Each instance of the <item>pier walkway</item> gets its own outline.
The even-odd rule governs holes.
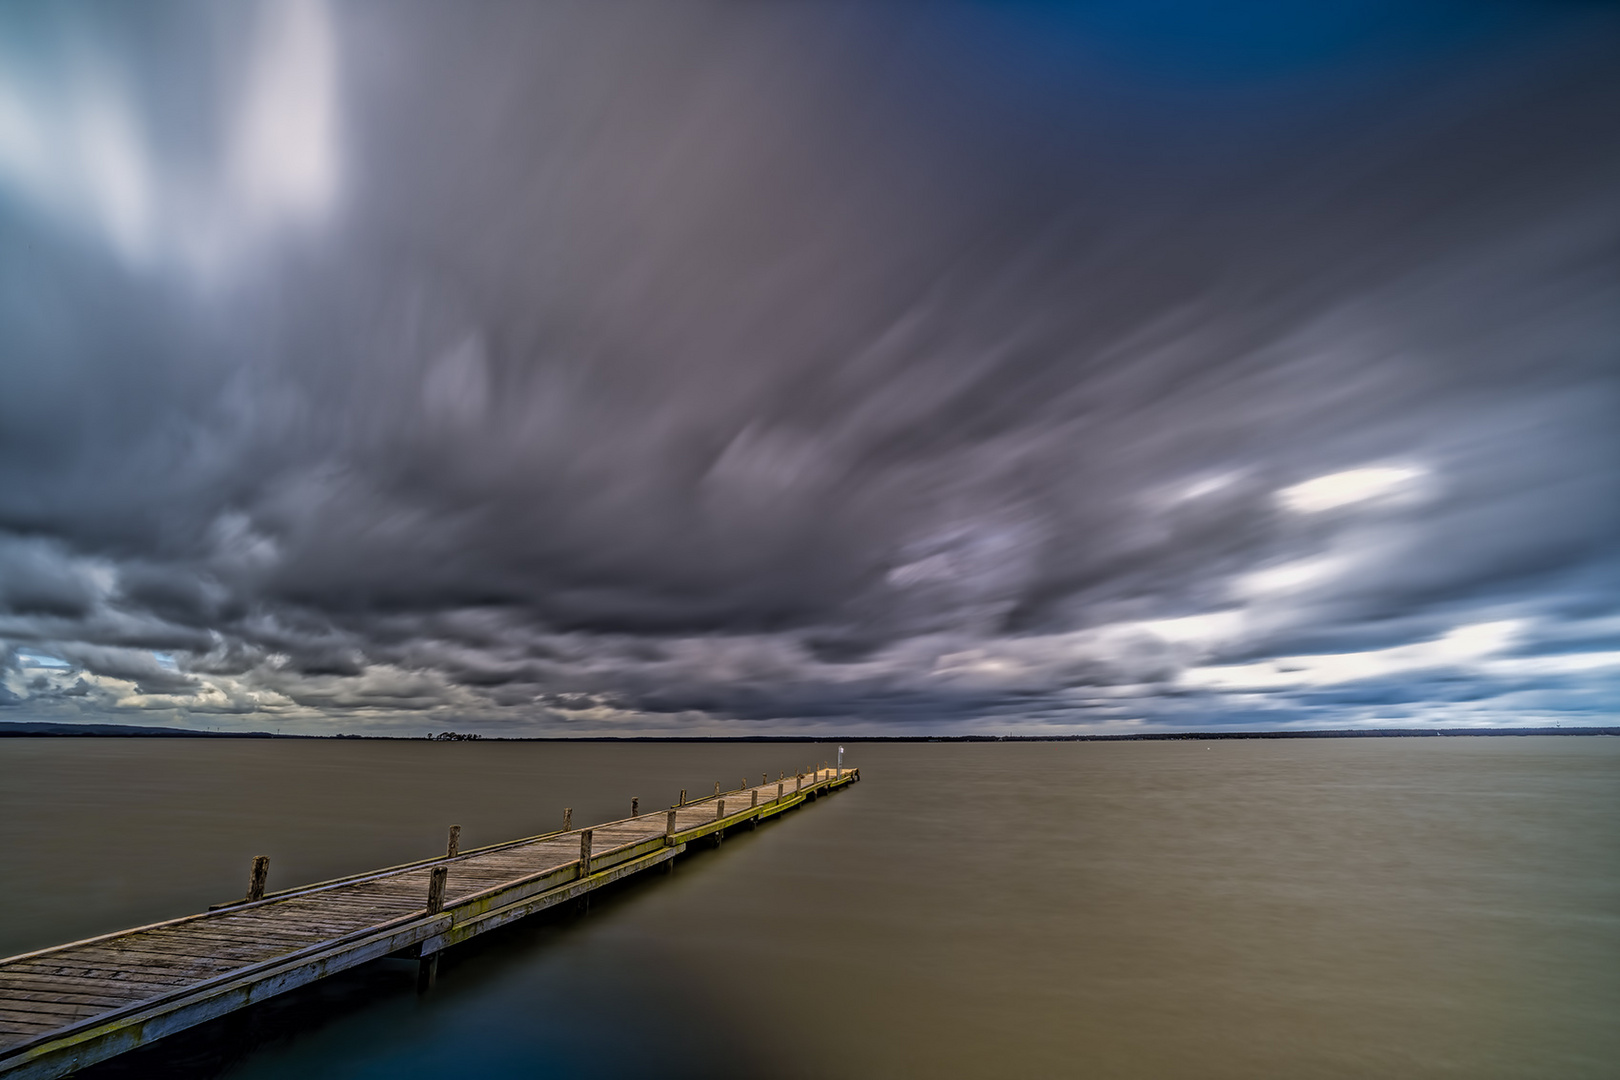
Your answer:
[[[669,862],[700,837],[717,842],[727,829],[756,823],[858,780],[859,770],[847,768],[811,770],[800,776],[712,794],[700,800],[587,828],[555,832],[458,853],[456,829],[443,857],[275,893],[264,893],[264,863],[256,859],[248,899],[197,914],[0,960],[0,1078],[38,1080],[60,1076],[335,973],[387,955],[419,958],[422,986],[431,985],[440,950],[497,927],[573,899],[632,874]]]

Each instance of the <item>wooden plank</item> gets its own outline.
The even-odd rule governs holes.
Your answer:
[[[0,1004],[0,1021],[4,1021],[8,1026],[30,1033],[47,1033],[64,1027],[82,1018],[75,1016],[55,1016],[13,1008],[9,1002]]]
[[[84,952],[89,955],[115,955],[131,958],[171,956],[181,960],[204,959],[232,960],[240,956],[279,951],[279,946],[259,942],[244,937],[229,941],[212,941],[200,938],[180,938],[162,941],[145,941],[137,939],[126,942],[91,947]]]
[[[302,946],[323,938],[325,933],[308,929],[301,930],[290,927],[265,927],[255,928],[241,927],[234,933],[215,930],[189,932],[184,940],[227,944],[254,941],[270,944],[284,944],[295,947]],[[148,945],[162,945],[162,942],[149,942]]]
[[[70,1019],[78,1019],[106,1011],[103,1007],[94,1004],[54,1002],[32,996],[0,1002],[0,1007],[14,1013],[25,1013],[51,1017],[66,1017]]]
[[[62,985],[21,985],[0,983],[0,994],[6,995],[1,1000],[35,1000],[55,1002],[73,1002],[94,1005],[104,1009],[125,1005],[151,995],[136,993],[120,995],[107,992],[91,985],[81,989],[64,989]]]
[[[295,926],[290,921],[284,924],[268,923],[257,925],[238,923],[218,926],[199,924],[176,932],[139,935],[128,940],[149,947],[154,946],[166,948],[171,943],[191,941],[248,942],[271,942],[279,940],[300,940],[309,936],[313,931]]]
[[[79,993],[90,995],[104,994],[111,997],[126,999],[145,991],[145,987],[134,985],[108,988],[106,981],[95,977],[81,978],[70,975],[44,975],[28,972],[14,972],[0,975],[0,993],[52,992],[56,991]]]
[[[180,974],[201,970],[221,970],[240,965],[243,961],[238,957],[222,957],[148,951],[133,949],[113,950],[98,948],[75,957],[80,963],[93,964],[120,969],[146,969],[172,972]]]
[[[348,903],[281,909],[265,909],[262,913],[238,922],[216,924],[223,928],[240,927],[247,930],[271,929],[277,926],[296,927],[318,927],[325,923],[334,926],[362,926],[386,907],[403,913],[421,908],[426,889],[413,905]]]
[[[105,963],[91,960],[70,959],[62,961],[43,962],[37,967],[8,967],[4,969],[7,973],[36,974],[43,977],[98,978],[109,980],[126,979],[146,983],[174,985],[186,981],[183,976],[155,971],[134,971],[109,967]]]

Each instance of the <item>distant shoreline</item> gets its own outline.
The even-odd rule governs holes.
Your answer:
[[[1535,727],[1480,729],[1350,729],[1297,731],[1281,730],[1154,732],[1115,734],[1017,735],[859,735],[799,736],[795,735],[707,736],[479,737],[475,742],[640,743],[804,743],[831,742],[856,743],[936,743],[1220,740],[1451,737],[1498,737],[1538,735],[1581,736],[1599,735],[1620,736],[1620,726],[1590,726],[1582,727]],[[424,736],[283,734],[268,732],[222,732],[143,726],[30,722],[0,722],[0,738],[35,737],[85,737],[381,741],[441,741]]]

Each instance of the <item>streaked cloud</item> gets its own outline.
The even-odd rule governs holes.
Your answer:
[[[1196,41],[1112,0],[1076,13],[1058,5],[723,5],[663,3],[446,6],[292,0],[227,7],[179,0],[131,7],[10,6],[0,17],[0,702],[7,715],[414,732],[427,724],[516,733],[1146,730],[1155,726],[1607,723],[1620,696],[1619,426],[1619,146],[1620,22],[1602,6],[1499,4],[1488,19],[1445,5],[1278,14],[1250,3],[1196,12]]]
[[[1414,492],[1419,482],[1427,476],[1426,470],[1408,465],[1358,468],[1325,475],[1290,486],[1278,492],[1279,501],[1286,509],[1299,513],[1317,513],[1372,501],[1389,499]]]
[[[211,66],[207,57],[186,56],[181,69],[199,64],[214,70],[184,91],[218,97],[217,108],[187,110],[188,124],[179,127],[159,110],[141,111],[157,97],[142,84],[175,76],[147,71],[157,58],[125,55],[87,22],[63,12],[33,32],[40,51],[24,57],[21,33],[10,51],[0,48],[0,184],[63,228],[103,243],[126,265],[139,269],[179,270],[206,283],[234,269],[279,231],[299,221],[317,222],[331,211],[341,184],[337,42],[324,0],[262,0],[239,11],[250,19],[212,17],[200,9],[190,14],[200,23],[222,23],[232,47]],[[192,153],[166,154],[175,143],[195,145]]]

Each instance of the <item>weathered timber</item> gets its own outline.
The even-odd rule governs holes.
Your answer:
[[[266,891],[268,858],[255,859],[247,896],[196,914],[0,960],[0,1079],[54,1078],[347,969],[388,956],[419,957],[419,987],[431,988],[441,951],[489,930],[568,902],[581,901],[597,888],[656,866],[668,869],[691,841],[768,819],[859,778],[858,769],[812,771],[799,777],[796,790],[743,787],[749,798],[718,798],[687,804],[685,791],[663,820],[639,815],[639,799],[632,799],[631,818],[574,832],[571,809],[565,810],[563,830],[466,851],[459,850],[459,826],[452,829],[445,856],[271,893]]]
[[[443,908],[448,875],[448,866],[437,866],[431,871],[429,888],[425,911],[430,915],[439,913]]]
[[[249,902],[262,900],[264,896],[268,877],[269,857],[261,854],[253,859],[250,874],[249,884],[245,899]]]

